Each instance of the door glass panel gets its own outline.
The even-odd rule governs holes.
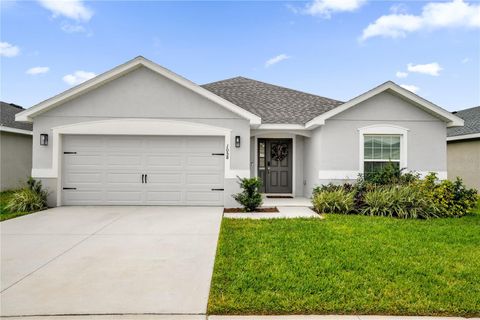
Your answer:
[[[259,169],[264,169],[265,167],[265,142],[263,141],[259,141],[259,165],[258,163]]]

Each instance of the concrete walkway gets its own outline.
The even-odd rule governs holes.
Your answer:
[[[61,207],[7,221],[1,223],[1,294],[0,299],[2,316],[50,315],[141,314],[205,314],[223,208],[163,207]]]

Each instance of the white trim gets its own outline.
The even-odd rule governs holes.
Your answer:
[[[56,171],[52,168],[46,168],[42,169],[36,168],[38,169],[33,168],[31,172],[31,176],[34,178],[57,178],[57,171]]]
[[[357,170],[349,170],[351,171],[345,170],[319,170],[318,175],[318,179],[323,180],[356,180],[358,177],[359,171]]]
[[[262,124],[256,129],[271,130],[305,130],[305,125],[299,124]]]
[[[3,126],[0,126],[0,131],[5,132],[15,133],[29,135],[33,135],[33,132],[29,130],[20,129]]]
[[[254,144],[255,142],[254,151],[254,177],[258,177],[258,139],[292,139],[292,194],[294,195],[296,191],[296,166],[295,168],[296,162],[296,139],[295,134],[284,132],[267,132],[263,133],[259,133],[254,136]]]
[[[380,124],[378,125],[374,125],[358,128],[359,136],[359,173],[364,173],[364,136],[369,134],[390,135],[400,135],[400,168],[407,168],[408,164],[408,133],[409,129],[394,125],[384,124]]]
[[[316,117],[305,124],[306,129],[311,129],[321,125],[324,125],[326,120],[350,108],[387,90],[408,100],[417,106],[423,109],[433,115],[447,122],[447,127],[459,126],[463,126],[464,122],[462,119],[432,103],[390,81],[385,83],[352,99],[337,107]]]
[[[94,78],[53,97],[19,113],[15,117],[16,121],[32,122],[32,118],[78,96],[126,74],[141,67],[145,67],[208,99],[218,104],[244,118],[250,120],[250,125],[259,125],[261,122],[261,118],[246,110],[220,97],[190,81],[151,61],[139,56],[100,75]]]
[[[480,133],[474,133],[472,134],[468,134],[455,136],[447,137],[447,141],[455,141],[460,140],[471,139],[480,138]]]
[[[252,137],[260,135],[278,135],[287,134],[298,135],[306,137],[311,137],[312,135],[312,131],[310,130],[295,130],[297,129],[289,130],[290,129],[281,130],[271,129],[273,130],[266,129],[268,130],[262,129],[251,129],[250,132],[250,136]]]

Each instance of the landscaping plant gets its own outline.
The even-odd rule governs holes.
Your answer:
[[[439,182],[435,173],[431,173],[421,180],[417,173],[403,173],[402,170],[392,165],[386,165],[383,169],[376,173],[365,176],[360,175],[355,184],[335,185],[331,184],[314,187],[312,198],[312,204],[317,212],[331,213],[358,214],[374,216],[384,216],[402,218],[418,218],[455,217],[463,216],[475,208],[478,200],[477,190],[467,188],[459,178],[454,181],[444,180]]]
[[[47,191],[43,190],[41,182],[33,179],[34,178],[30,178],[27,182],[27,187],[14,192],[5,209],[11,212],[30,212],[42,210],[47,208]]]
[[[347,214],[354,209],[354,193],[346,190],[342,185],[337,188],[332,188],[332,190],[318,191],[313,197],[312,201],[314,210],[319,213],[336,213]]]
[[[246,212],[252,212],[259,207],[262,203],[262,197],[259,191],[262,185],[262,181],[257,176],[252,178],[238,178],[239,182],[242,192],[233,195],[234,199],[241,204],[244,208]]]

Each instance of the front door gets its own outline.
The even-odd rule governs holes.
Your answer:
[[[259,176],[263,182],[263,192],[268,193],[292,193],[292,139],[259,139],[258,162]]]

